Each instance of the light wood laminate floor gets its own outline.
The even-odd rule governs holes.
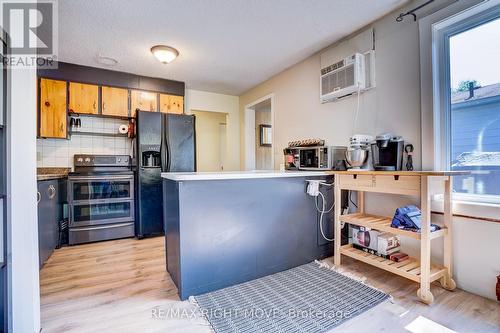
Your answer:
[[[194,307],[187,301],[180,303],[176,288],[165,269],[164,237],[157,237],[143,240],[127,239],[68,247],[56,250],[40,272],[41,294],[41,312],[42,332],[180,332],[211,332],[202,319],[188,317]],[[420,315],[457,332],[500,332],[500,303],[458,290],[452,292],[446,291],[436,285],[432,287],[436,302],[429,306],[420,303],[416,296],[417,284],[365,264],[343,257],[343,268],[347,271],[367,278],[367,283],[392,295],[395,303],[387,302],[335,328],[333,332],[409,332],[404,327]],[[173,308],[185,310],[179,319],[163,315],[158,309],[165,311]],[[326,262],[332,264],[330,257]],[[428,328],[425,332],[433,333]],[[153,314],[155,310],[157,319]]]

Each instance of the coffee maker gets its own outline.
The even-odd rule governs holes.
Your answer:
[[[402,170],[403,159],[404,141],[401,136],[394,136],[389,133],[384,133],[376,136],[375,141],[371,145],[373,165],[374,169],[380,171],[397,171]]]

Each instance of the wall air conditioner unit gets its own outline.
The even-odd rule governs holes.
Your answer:
[[[369,87],[369,78],[367,78],[365,55],[358,53],[354,54],[341,60],[325,67],[321,68],[320,87],[320,99],[322,103],[333,101],[337,99],[351,95],[359,91],[363,91]]]

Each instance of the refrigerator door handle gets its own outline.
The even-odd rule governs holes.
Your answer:
[[[166,134],[166,145],[167,163],[167,172],[170,172],[171,164],[171,160],[170,147],[168,137],[168,130]]]
[[[168,145],[166,141],[167,124],[166,123],[166,115],[162,115],[161,120],[161,139],[160,152],[161,168],[162,172],[168,172]]]

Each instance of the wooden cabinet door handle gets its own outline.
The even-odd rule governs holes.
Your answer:
[[[62,122],[60,126],[60,131],[63,132],[64,130],[64,125]]]
[[[49,107],[50,106],[50,102],[47,101],[44,103],[46,107]]]
[[[105,102],[103,102],[102,105],[102,109],[105,110]]]
[[[94,101],[93,104],[93,108],[95,111],[96,107],[96,101]]]

